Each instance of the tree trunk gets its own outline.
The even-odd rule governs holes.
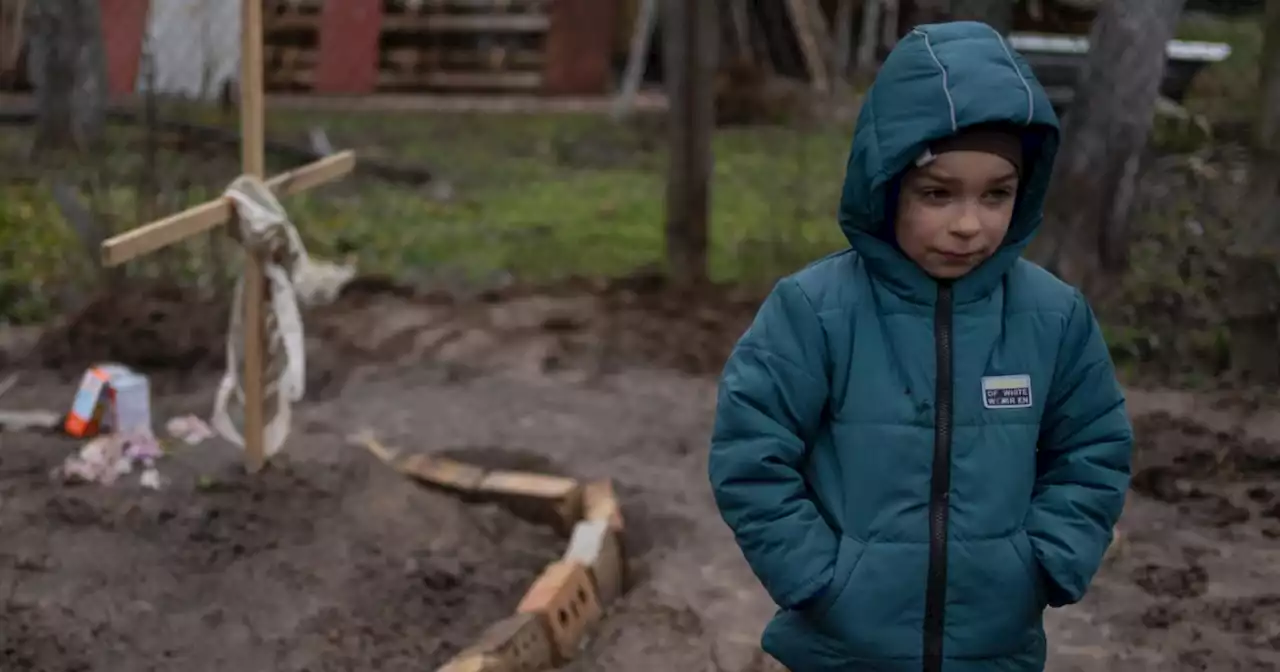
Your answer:
[[[1185,0],[1108,0],[1102,7],[1090,30],[1090,48],[1063,125],[1063,137],[1046,206],[1046,228],[1040,248],[1047,253],[1046,265],[1059,276],[1090,294],[1101,289],[1126,265],[1130,215],[1141,156],[1146,147],[1166,62],[1166,44],[1172,37]]]
[[[664,0],[662,10],[664,53],[664,73],[669,99],[670,160],[666,198],[666,245],[669,270],[676,283],[697,284],[706,280],[712,159],[711,142],[715,116],[714,75],[716,68],[716,50],[719,36],[715,2],[690,2],[686,0]]]
[[[1237,223],[1238,231],[1233,249],[1229,250],[1229,275],[1225,278],[1222,308],[1230,333],[1232,370],[1247,382],[1273,384],[1280,381],[1280,360],[1275,353],[1275,345],[1280,339],[1280,315],[1274,298],[1280,290],[1280,233],[1276,228],[1275,213],[1280,205],[1280,0],[1267,0],[1264,24],[1264,41],[1259,84],[1259,109],[1255,124],[1255,160],[1250,171],[1249,191]]]
[[[101,138],[105,123],[107,84],[106,64],[99,0],[42,0],[28,4],[27,21],[29,76],[35,89],[38,114],[35,147],[42,150],[73,149],[86,150]]]
[[[1003,34],[1008,34],[1013,27],[1015,0],[951,0],[951,19],[956,20],[972,20],[985,22]]]
[[[900,10],[901,27],[900,34],[904,35],[916,26],[933,23],[944,22],[950,19],[952,0],[907,0],[902,3]]]
[[[1264,43],[1260,66],[1261,107],[1257,121],[1256,134],[1258,148],[1267,154],[1280,155],[1280,0],[1267,0],[1264,23]]]

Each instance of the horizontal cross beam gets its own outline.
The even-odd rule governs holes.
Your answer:
[[[104,241],[101,247],[102,261],[105,266],[112,267],[171,245],[231,221],[235,215],[234,203],[228,198],[223,197],[193,207],[169,217],[147,224]],[[349,150],[332,155],[290,171],[271,177],[266,184],[278,197],[300,193],[347,175],[355,168],[355,153]]]

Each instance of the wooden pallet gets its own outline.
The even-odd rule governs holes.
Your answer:
[[[309,91],[314,87],[319,56],[323,0],[264,0],[263,32],[264,38],[264,78],[267,91]]]
[[[273,91],[363,94],[378,92],[397,93],[534,92],[587,93],[602,89],[602,84],[580,82],[600,80],[598,63],[584,73],[580,56],[585,32],[611,36],[614,14],[591,8],[613,4],[614,0],[265,0],[266,86]]]
[[[318,28],[324,4],[323,0],[264,0],[263,18],[264,22],[264,32],[276,31]]]
[[[384,91],[529,91],[540,89],[543,81],[545,38],[551,27],[549,0],[387,0],[384,4],[380,45],[378,89]]]

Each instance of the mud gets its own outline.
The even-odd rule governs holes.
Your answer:
[[[777,668],[758,648],[759,633],[774,610],[717,514],[706,483],[705,449],[714,407],[716,370],[755,309],[752,299],[712,288],[681,294],[645,276],[612,285],[573,284],[547,293],[513,288],[467,300],[387,288],[370,281],[351,289],[338,304],[308,314],[310,387],[285,459],[257,478],[240,475],[233,449],[216,442],[180,451],[161,466],[170,481],[159,493],[128,486],[66,488],[49,483],[47,473],[74,444],[22,433],[0,436],[0,563],[0,668],[18,670],[430,669],[515,604],[542,564],[559,553],[564,540],[498,510],[464,504],[402,480],[342,439],[365,426],[396,447],[453,455],[496,467],[533,469],[587,478],[614,476],[625,507],[632,585],[568,668],[576,672],[677,670],[759,672]],[[1133,490],[1112,551],[1083,603],[1048,613],[1052,671],[1280,670],[1280,444],[1280,414],[1235,415],[1181,393],[1130,392],[1138,433]],[[19,386],[3,398],[5,408],[45,408],[67,403],[73,365],[36,357],[59,370],[26,366]],[[197,366],[177,372],[155,363],[155,378],[187,381],[162,394],[160,414],[207,413],[214,376]],[[123,359],[106,338],[76,341],[97,346],[80,357]],[[60,339],[50,331],[39,348],[51,348]]]
[[[1280,498],[1280,446],[1274,439],[1244,432],[1240,423],[1216,422],[1216,429],[1194,417],[1178,416],[1162,411],[1137,417],[1133,488],[1119,530],[1121,536],[1083,604],[1061,611],[1062,636],[1057,643],[1079,649],[1098,661],[1095,666],[1084,665],[1078,669],[1206,670],[1280,670],[1280,541],[1280,523],[1268,508]]]
[[[0,552],[0,669],[40,672],[185,669],[198,670],[419,670],[443,663],[490,621],[513,610],[530,580],[562,550],[563,539],[492,506],[467,505],[402,480],[359,449],[348,447],[334,425],[313,423],[294,436],[298,457],[287,456],[256,476],[246,476],[229,446],[214,443],[186,449],[161,464],[167,484],[159,493],[140,489],[130,477],[109,487],[54,485],[47,474],[75,444],[47,437],[7,435],[0,439],[0,532],[6,540]],[[21,396],[35,393],[31,380]]]

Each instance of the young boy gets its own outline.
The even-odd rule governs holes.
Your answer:
[[[709,471],[717,504],[754,572],[781,609],[763,634],[764,649],[794,672],[970,672],[1042,670],[1046,660],[1043,610],[1080,601],[1109,544],[1128,488],[1132,432],[1107,348],[1089,306],[1077,291],[1019,256],[1039,225],[1058,139],[1057,117],[1029,68],[993,29],[981,23],[959,22],[919,27],[903,39],[886,60],[862,107],[847,168],[839,221],[852,247],[779,282],[738,344],[722,375]]]

